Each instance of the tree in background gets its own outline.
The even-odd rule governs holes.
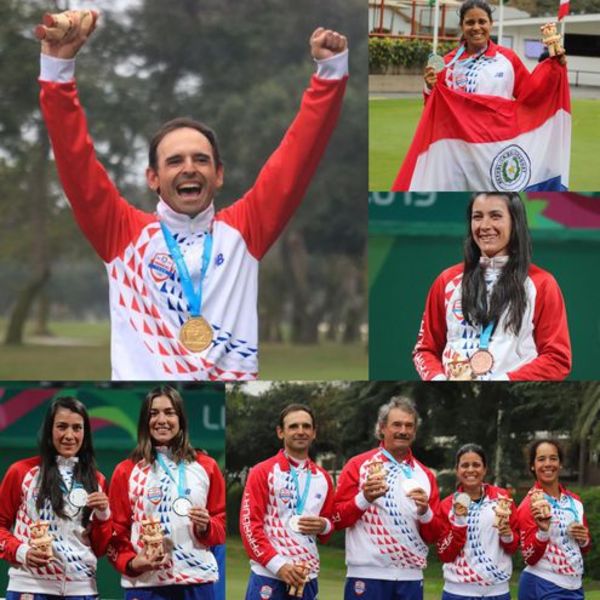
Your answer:
[[[147,161],[147,140],[162,122],[175,116],[188,115],[205,121],[219,132],[226,175],[220,206],[242,195],[279,141],[299,105],[301,92],[312,71],[306,41],[316,25],[331,26],[349,35],[351,43],[351,77],[342,116],[323,163],[298,214],[265,264],[261,278],[261,305],[277,304],[261,331],[264,341],[281,339],[288,328],[293,342],[316,343],[320,323],[328,322],[333,335],[342,330],[344,341],[356,341],[366,319],[364,270],[366,251],[367,185],[366,5],[360,0],[332,0],[326,4],[309,1],[253,0],[242,3],[231,0],[144,1],[105,9],[92,43],[78,57],[77,80],[99,156],[126,199],[149,211],[156,202],[142,178]],[[50,164],[45,132],[40,129],[36,82],[39,48],[30,31],[50,5],[36,0],[28,3],[10,2],[1,9],[0,49],[5,59],[0,66],[3,95],[1,154],[9,156],[0,172],[0,190],[21,189],[20,197],[3,193],[1,203],[9,199],[30,211],[17,211],[7,230],[18,231],[31,258],[24,268],[25,258],[3,238],[0,242],[5,272],[17,266],[19,285],[29,293],[13,291],[13,314],[9,328],[19,331],[10,341],[20,344],[25,319],[56,262],[76,256],[91,260],[91,252],[69,219],[69,211]],[[68,1],[54,3],[56,10],[68,9]]]

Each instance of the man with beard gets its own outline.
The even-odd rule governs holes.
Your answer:
[[[333,505],[333,483],[329,474],[310,459],[309,450],[316,436],[314,413],[310,407],[302,404],[290,404],[282,410],[276,431],[279,439],[283,441],[283,448],[274,456],[251,468],[245,487],[240,514],[240,530],[243,543],[250,559],[251,571],[245,600],[284,600],[290,598],[316,599],[318,593],[317,578],[319,571],[319,559],[317,539],[324,544],[333,531],[331,516]]]
[[[296,116],[278,148],[266,162],[253,186],[237,201],[216,213],[213,200],[224,181],[224,169],[214,132],[204,124],[188,118],[177,118],[163,125],[150,142],[147,182],[159,200],[155,214],[145,213],[130,205],[121,195],[96,157],[75,83],[75,56],[96,27],[96,11],[69,11],[48,17],[35,31],[42,40],[41,73],[41,106],[52,144],[59,176],[79,226],[105,264],[109,278],[112,378],[119,380],[252,380],[258,376],[258,323],[257,304],[259,263],[300,204],[338,119],[347,78],[348,54],[345,36],[320,26],[308,40],[317,69]]]
[[[379,600],[423,600],[423,576],[429,544],[434,543],[438,536],[441,524],[437,516],[439,493],[435,477],[430,470],[414,458],[411,449],[417,430],[418,416],[414,403],[408,398],[397,396],[380,407],[374,435],[381,441],[379,447],[351,458],[343,469],[338,482],[333,517],[337,529],[346,528],[346,550],[347,576],[344,599]]]

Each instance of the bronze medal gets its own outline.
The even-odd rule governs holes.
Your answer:
[[[469,363],[474,376],[479,376],[488,373],[492,368],[494,364],[494,359],[492,354],[486,350],[480,349],[472,355],[469,360]]]
[[[191,318],[182,325],[179,335],[180,341],[185,348],[194,353],[200,353],[210,346],[213,338],[213,329],[204,317],[199,316]]]

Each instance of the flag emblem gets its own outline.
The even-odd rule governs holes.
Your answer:
[[[492,161],[491,170],[492,181],[496,190],[501,191],[519,191],[526,188],[531,178],[531,162],[528,155],[522,148],[515,144],[511,144],[499,152]]]

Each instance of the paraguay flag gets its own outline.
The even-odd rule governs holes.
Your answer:
[[[554,59],[546,59],[536,67],[531,75],[526,89],[516,101],[499,97],[470,94],[450,89],[443,85],[436,85],[425,107],[408,153],[393,185],[392,191],[464,191],[487,190],[509,191],[566,190],[568,186],[571,134],[570,93],[566,69]]]
[[[570,8],[569,0],[560,0],[559,8],[558,13],[558,20],[560,20],[569,14]]]

